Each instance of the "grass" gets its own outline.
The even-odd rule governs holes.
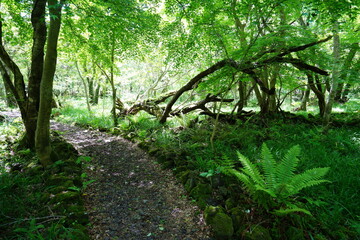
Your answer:
[[[91,111],[87,111],[85,100],[80,98],[81,99],[75,99],[71,101],[71,105],[68,103],[66,101],[61,109],[55,109],[52,114],[56,116],[58,120],[66,123],[73,124],[75,123],[84,126],[90,126],[96,128],[110,128],[113,126],[112,117],[110,112],[111,108],[105,107],[110,105],[110,101],[107,99],[103,99],[97,106],[92,106]]]
[[[283,156],[285,152],[293,146],[298,144],[302,148],[298,172],[317,167],[330,167],[330,171],[324,178],[332,182],[303,190],[299,196],[306,204],[306,208],[312,212],[314,217],[306,227],[308,236],[312,238],[316,234],[325,238],[338,239],[357,239],[360,234],[360,207],[359,203],[360,187],[360,130],[358,126],[347,126],[347,122],[356,117],[356,108],[351,104],[335,106],[338,112],[351,110],[352,114],[341,113],[335,114],[336,118],[342,119],[345,124],[331,128],[325,135],[321,125],[278,118],[269,120],[265,123],[256,117],[245,122],[238,122],[233,125],[219,123],[216,130],[215,137],[211,143],[210,139],[214,130],[214,121],[200,119],[198,124],[193,124],[194,116],[170,119],[166,125],[160,125],[156,119],[146,113],[142,113],[122,120],[117,128],[112,130],[127,137],[144,143],[150,152],[156,152],[160,160],[163,156],[176,159],[177,163],[202,173],[206,177],[220,173],[215,169],[226,159],[236,159],[236,151],[240,151],[244,155],[255,162],[260,158],[260,148],[263,142],[267,144],[276,158]],[[87,114],[85,108],[65,107],[58,119],[62,121],[74,122],[95,127],[101,126],[110,128],[110,115],[94,114]]]

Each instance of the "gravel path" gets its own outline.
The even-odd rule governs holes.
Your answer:
[[[89,177],[96,180],[85,191],[85,202],[91,224],[89,230],[92,239],[113,240],[149,240],[153,239],[172,240],[209,239],[209,230],[206,226],[198,208],[189,200],[182,186],[178,183],[169,170],[165,170],[143,151],[130,142],[122,138],[99,132],[53,122],[51,127],[57,131],[83,155],[90,156],[92,160],[86,170]]]

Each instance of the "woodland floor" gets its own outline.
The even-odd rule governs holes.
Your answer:
[[[52,129],[57,131],[83,155],[92,157],[85,170],[90,179],[96,180],[86,188],[84,196],[85,204],[90,221],[89,231],[91,239],[125,240],[158,239],[171,240],[210,239],[209,231],[199,210],[187,197],[185,190],[177,181],[170,170],[162,170],[160,165],[134,144],[118,136],[112,136],[102,132],[89,130],[78,127],[52,122]]]

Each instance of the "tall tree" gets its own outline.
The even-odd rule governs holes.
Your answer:
[[[57,56],[57,46],[59,35],[61,23],[61,12],[64,0],[56,1],[58,0],[49,0],[48,4],[50,16],[50,23],[47,41],[46,53],[42,75],[41,81],[40,92],[40,104],[36,132],[36,137],[35,142],[37,155],[42,165],[46,166],[52,163],[51,153],[52,153],[50,142],[50,118],[52,105],[53,93],[53,81],[56,68]]]

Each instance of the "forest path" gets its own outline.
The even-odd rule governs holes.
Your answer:
[[[92,239],[113,240],[149,240],[154,239],[171,240],[210,239],[208,230],[201,215],[197,215],[198,209],[186,196],[184,189],[176,180],[171,171],[161,169],[160,165],[134,144],[122,138],[97,131],[89,130],[52,121],[52,129],[59,131],[62,136],[78,150],[81,155],[89,156],[92,158],[85,171],[90,179],[97,180],[86,188],[84,198],[91,225],[89,231]]]

